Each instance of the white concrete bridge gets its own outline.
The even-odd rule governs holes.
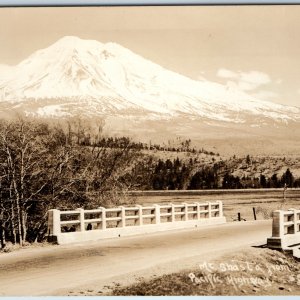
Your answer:
[[[48,234],[49,240],[55,241],[59,244],[65,244],[88,241],[98,240],[108,238],[114,238],[139,234],[145,234],[169,230],[176,230],[215,224],[222,224],[226,222],[223,212],[223,206],[221,200],[216,202],[190,203],[143,206],[139,205],[128,207],[105,208],[101,207],[97,209],[89,210],[79,209],[71,211],[62,211],[55,209],[49,211],[48,218]]]

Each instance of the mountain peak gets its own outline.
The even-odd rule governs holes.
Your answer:
[[[57,43],[64,42],[80,41],[82,41],[84,40],[76,36],[66,35],[68,36],[65,36],[61,38],[58,40],[57,39]]]
[[[225,86],[205,80],[195,81],[174,72],[169,71],[150,61],[115,43],[102,43],[95,40],[87,40],[72,36],[65,36],[47,48],[37,51],[14,68],[14,72],[9,77],[0,70],[0,101],[11,101],[24,102],[29,99],[34,100],[43,106],[55,101],[61,101],[56,109],[65,110],[64,101],[75,101],[74,107],[77,113],[83,99],[92,99],[94,105],[90,107],[80,107],[89,114],[100,114],[111,112],[118,114],[123,110],[155,114],[169,118],[178,115],[187,115],[199,119],[210,119],[225,122],[243,123],[251,116],[261,119],[266,118],[276,121],[292,121],[299,120],[300,109],[258,100],[243,92],[232,90],[228,90]],[[43,103],[41,99],[49,99]]]
[[[82,39],[78,37],[74,36],[65,36],[56,41],[56,42],[46,49],[53,48],[61,48],[65,49],[76,48],[98,47],[102,47],[104,45],[103,44],[95,40]]]

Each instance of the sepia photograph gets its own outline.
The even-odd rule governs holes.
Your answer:
[[[0,7],[0,298],[11,296],[252,296],[300,296],[300,5],[282,5],[216,5],[130,6]]]

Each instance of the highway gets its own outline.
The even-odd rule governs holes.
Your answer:
[[[148,278],[191,268],[196,268],[200,262],[207,261],[253,246],[258,246],[266,243],[266,239],[271,236],[271,220],[266,221],[234,222],[221,225],[215,225],[185,230],[164,232],[148,235],[121,238],[69,245],[57,245],[38,248],[31,248],[9,253],[0,254],[0,296],[50,296],[79,294],[83,290],[99,291],[99,293],[105,292],[105,288],[115,283],[128,284],[135,282],[138,277]]]

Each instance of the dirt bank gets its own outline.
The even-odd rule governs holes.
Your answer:
[[[268,249],[261,249],[249,247],[240,252],[225,255],[217,259],[209,260],[199,260],[198,264],[196,268],[154,278],[147,280],[140,278],[138,282],[133,285],[127,286],[121,286],[117,284],[111,287],[110,295],[145,295],[149,296],[176,295],[182,296],[193,295],[200,295],[204,296],[213,295],[233,296],[244,295],[300,295],[300,264],[291,255]],[[83,290],[83,294],[89,295],[94,293]]]

